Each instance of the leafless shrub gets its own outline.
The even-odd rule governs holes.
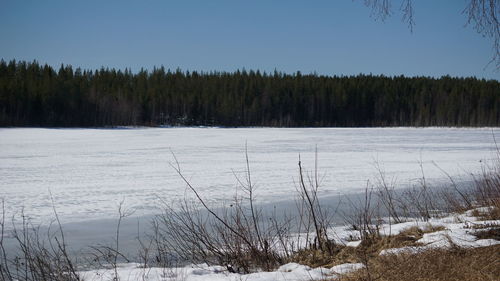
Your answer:
[[[80,280],[75,266],[75,262],[71,257],[67,247],[62,228],[54,207],[54,213],[56,218],[57,226],[55,230],[49,227],[44,235],[39,227],[34,227],[25,216],[23,212],[21,214],[22,220],[20,228],[13,223],[12,235],[19,248],[20,253],[12,257],[7,255],[4,244],[5,216],[4,204],[2,200],[2,218],[0,224],[0,277],[4,280],[35,281],[44,281],[63,280],[67,281]]]
[[[490,219],[500,219],[500,149],[499,149],[494,135],[492,135],[496,148],[496,157],[491,161],[482,161],[483,164],[481,174],[471,174],[472,180],[472,187],[465,190],[458,188],[453,178],[441,169],[441,170],[450,180],[452,184],[453,190],[442,192],[442,195],[445,200],[446,206],[450,211],[457,212],[461,212],[479,207],[485,207],[490,208],[485,217],[490,217]]]
[[[498,18],[500,13],[500,5],[498,0],[468,0],[462,13],[466,15],[467,19],[466,24],[471,26],[477,33],[482,35],[482,36],[492,40],[492,50],[493,54],[491,59],[487,66],[493,62],[495,70],[500,70],[500,23]],[[393,14],[391,6],[393,2],[392,0],[364,0],[364,4],[371,9],[373,17],[384,21]],[[401,4],[398,11],[402,14],[402,21],[407,24],[411,32],[412,32],[415,25],[414,16],[415,12],[413,6],[413,0],[400,0]]]
[[[118,269],[118,260],[122,258],[125,262],[129,262],[129,259],[125,255],[120,252],[120,236],[121,224],[124,218],[131,216],[133,214],[133,210],[124,208],[124,200],[121,200],[118,206],[118,216],[117,225],[115,233],[114,241],[114,245],[104,245],[90,246],[91,251],[90,254],[92,256],[91,260],[91,264],[95,267],[100,268],[109,268],[113,270],[114,275],[112,280],[119,280]]]
[[[341,246],[336,244],[334,240],[330,237],[334,235],[327,230],[332,226],[330,218],[334,215],[319,202],[318,193],[321,183],[318,173],[318,157],[316,148],[314,170],[309,172],[304,169],[299,154],[299,159],[298,166],[299,170],[298,179],[296,186],[298,196],[296,203],[298,219],[293,222],[297,225],[295,241],[289,239],[287,244],[292,253],[288,261],[298,262],[312,266],[325,266],[331,264],[334,258],[340,250]],[[337,212],[337,209],[332,212]]]
[[[310,245],[311,248],[320,250],[331,253],[336,248],[333,240],[329,238],[327,230],[331,225],[328,219],[328,214],[323,210],[318,197],[318,191],[320,186],[320,182],[318,174],[318,166],[317,162],[318,158],[316,148],[315,157],[315,166],[313,174],[308,174],[304,171],[299,155],[299,160],[298,164],[299,170],[299,179],[297,191],[299,196],[300,208],[299,213],[301,218],[300,221],[303,227],[309,232],[311,225],[314,227],[315,237]],[[304,179],[307,177],[308,180]]]
[[[397,195],[395,191],[395,180],[393,179],[389,181],[386,176],[385,172],[379,164],[380,163],[375,163],[375,168],[377,169],[379,177],[378,179],[378,183],[376,186],[376,194],[380,203],[384,206],[390,217],[395,223],[399,223],[403,222],[403,218],[400,213],[405,209],[403,204],[401,200]]]
[[[246,152],[246,175],[244,180],[237,178],[244,195],[240,197],[235,197],[229,207],[223,207],[219,209],[215,209],[207,205],[204,200],[182,173],[178,162],[174,155],[176,165],[171,165],[194,195],[197,201],[185,200],[175,208],[165,205],[165,212],[161,215],[157,216],[154,223],[157,230],[157,240],[163,250],[177,254],[180,258],[191,262],[224,265],[231,272],[240,272],[247,273],[259,268],[270,271],[285,260],[287,252],[279,250],[279,246],[285,243],[284,239],[290,227],[287,223],[281,223],[274,217],[265,221],[260,210],[256,210],[253,192],[255,187],[252,183],[248,156]]]
[[[495,169],[491,171],[484,170],[480,177],[474,177],[474,183],[475,187],[473,191],[474,199],[478,206],[484,206],[492,208],[490,212],[493,216],[492,219],[500,219],[500,171],[498,167],[495,167]]]
[[[1,280],[13,280],[13,277],[10,271],[9,265],[10,263],[7,256],[4,244],[5,232],[5,203],[3,197],[1,201],[2,207],[2,215],[0,219],[0,274]]]
[[[388,181],[384,172],[379,165],[376,165],[379,175],[378,184],[375,186],[377,198],[387,212],[391,222],[400,223],[406,220],[415,218],[427,221],[433,217],[438,217],[447,212],[457,210],[459,205],[462,211],[472,208],[471,196],[467,190],[459,188],[456,182],[449,174],[434,163],[434,166],[441,170],[450,180],[451,188],[436,188],[429,184],[426,177],[422,160],[420,160],[419,164],[421,176],[416,182],[411,182],[408,188],[397,190],[395,181]]]
[[[331,253],[334,249],[334,242],[328,236],[329,218],[321,207],[318,197],[318,189],[320,185],[317,170],[317,159],[313,173],[307,173],[303,168],[302,163],[299,158],[298,191],[298,223],[289,214],[277,215],[276,209],[272,212],[265,214],[255,206],[255,199],[254,195],[255,187],[252,180],[247,150],[245,149],[246,168],[244,177],[240,177],[234,173],[242,193],[234,198],[228,207],[215,208],[208,206],[197,190],[185,177],[175,156],[175,165],[171,165],[195,197],[195,201],[186,199],[175,207],[165,204],[165,212],[161,215],[157,216],[154,222],[155,234],[160,256],[167,252],[174,253],[181,259],[196,263],[218,264],[223,265],[231,272],[238,272],[247,273],[258,269],[271,270],[289,260],[300,247],[309,247]],[[293,236],[291,234],[293,224],[300,233],[305,232],[305,244],[300,234]],[[313,236],[308,232],[314,231]]]
[[[417,217],[427,222],[430,218],[435,217],[444,211],[444,207],[438,198],[439,198],[438,194],[427,181],[424,170],[423,161],[419,160],[419,165],[421,173],[421,177],[418,181],[418,183],[411,186],[403,191],[401,195],[403,203],[401,205],[401,209],[403,209],[406,217]],[[460,192],[452,178],[450,178],[456,190]],[[449,176],[444,170],[442,171]],[[435,163],[435,167],[439,167]]]
[[[353,230],[358,231],[360,240],[365,240],[370,237],[379,236],[380,224],[382,220],[378,211],[380,206],[377,201],[373,197],[374,189],[368,181],[367,183],[363,197],[358,197],[357,203],[349,199],[350,209],[348,213],[344,215],[344,220],[347,225],[351,226]]]
[[[493,56],[490,62],[495,64],[495,69],[500,70],[500,24],[498,18],[500,14],[500,3],[496,0],[470,0],[463,12],[469,18],[467,23],[472,25],[476,32],[484,36],[493,40],[493,44],[492,48],[493,52]]]

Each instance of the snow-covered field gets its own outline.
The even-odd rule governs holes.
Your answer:
[[[181,180],[169,164],[173,162],[172,151],[177,156],[183,172],[207,201],[216,202],[233,197],[237,182],[233,173],[241,173],[245,168],[245,143],[247,141],[253,180],[257,187],[255,195],[258,202],[265,203],[292,199],[295,190],[294,181],[297,177],[297,165],[299,154],[306,169],[314,169],[314,147],[318,148],[320,175],[324,176],[320,196],[325,196],[359,192],[364,188],[367,180],[375,180],[377,171],[373,165],[378,162],[390,177],[397,174],[396,181],[403,187],[421,177],[419,164],[422,160],[427,180],[437,182],[446,180],[445,175],[434,166],[433,161],[452,176],[463,176],[471,172],[480,172],[482,163],[494,157],[495,147],[492,134],[498,135],[500,129],[483,128],[475,129],[447,128],[264,128],[144,128],[122,129],[33,129],[9,128],[0,130],[0,198],[4,199],[8,218],[22,210],[37,223],[52,217],[52,205],[49,193],[50,188],[60,218],[64,222],[116,217],[118,202],[125,199],[125,205],[136,210],[136,215],[156,213],[159,199],[176,200],[189,194]]]

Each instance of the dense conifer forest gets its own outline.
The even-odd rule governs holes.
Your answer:
[[[500,126],[500,85],[499,81],[470,78],[454,78],[445,76],[438,79],[426,77],[394,77],[367,75],[347,76],[327,76],[296,73],[290,74],[240,70],[235,72],[193,72],[177,70],[173,71],[160,67],[150,71],[142,70],[134,74],[129,70],[101,69],[93,71],[63,65],[58,69],[35,62],[9,61],[0,60],[0,126],[89,127],[139,125],[277,126]]]

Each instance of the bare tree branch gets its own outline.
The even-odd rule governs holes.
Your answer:
[[[493,41],[492,50],[493,54],[491,59],[485,68],[492,64],[494,65],[495,70],[500,71],[500,25],[499,21],[500,9],[500,0],[468,0],[467,4],[463,11],[463,12],[467,17],[466,25],[471,25],[476,32]],[[364,4],[372,10],[372,16],[383,21],[392,15],[391,4],[391,0],[364,0]],[[412,33],[415,25],[414,16],[413,0],[401,0],[400,10],[402,14],[402,21],[406,23]]]
[[[467,15],[468,19],[467,24],[472,26],[477,32],[483,36],[493,40],[493,47],[492,45],[493,56],[489,64],[493,63],[496,70],[500,70],[500,25],[498,20],[500,13],[500,0],[469,0],[468,4],[464,10],[463,13]]]

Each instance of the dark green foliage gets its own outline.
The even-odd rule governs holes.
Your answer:
[[[257,71],[215,72],[206,73],[173,71],[157,68],[150,72],[143,70],[134,74],[129,70],[104,69],[89,71],[62,65],[57,71],[49,66],[32,63],[1,60],[0,65],[0,126],[53,126],[64,127],[81,126],[86,127],[132,125],[205,125],[232,126],[500,126],[500,82],[493,80],[481,80],[474,78],[453,78],[446,76],[439,79],[424,77],[407,78],[402,76],[394,77],[366,75],[348,76],[336,76],[304,75],[299,72],[292,75],[276,72],[268,74]]]

